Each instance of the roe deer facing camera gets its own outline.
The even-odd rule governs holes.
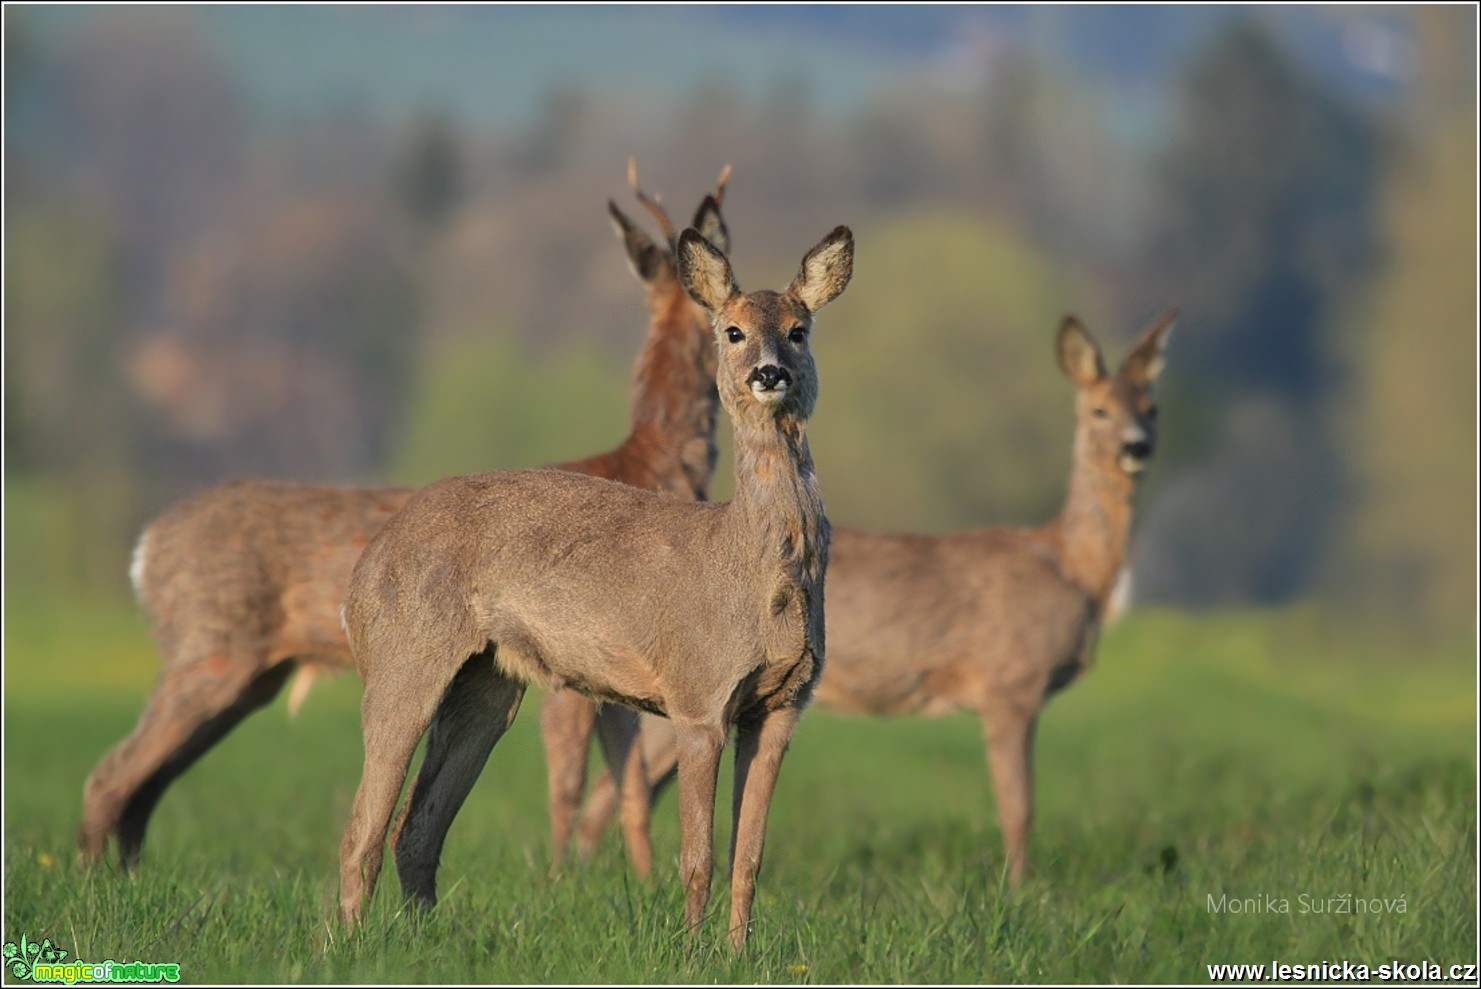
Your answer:
[[[823,588],[829,532],[805,434],[818,386],[809,341],[814,313],[844,290],[852,272],[853,242],[847,227],[838,227],[808,253],[788,290],[739,293],[727,258],[693,229],[684,231],[675,250],[681,282],[712,315],[718,353],[717,388],[734,427],[736,494],[728,503],[690,503],[598,479],[546,470],[489,473],[440,481],[418,492],[367,547],[350,578],[344,612],[345,629],[363,682],[364,771],[341,847],[341,915],[352,928],[377,884],[389,824],[417,742],[427,734],[425,756],[390,839],[404,895],[418,905],[436,903],[436,871],[447,830],[493,748],[514,717],[527,684],[565,688],[668,716],[676,732],[687,927],[697,932],[710,894],[716,775],[730,727],[737,730],[729,939],[736,950],[746,941],[768,806],[784,751],[823,666]]]
[[[1138,483],[1155,450],[1158,411],[1152,394],[1176,311],[1170,310],[1149,326],[1115,375],[1108,374],[1097,345],[1073,316],[1061,325],[1056,346],[1060,367],[1076,388],[1076,427],[1067,499],[1059,515],[1038,528],[993,527],[936,536],[870,534],[842,527],[834,529],[827,585],[828,667],[814,694],[822,707],[845,713],[938,715],[965,709],[982,716],[1011,881],[1017,885],[1027,874],[1032,802],[1032,744],[1037,717],[1050,695],[1068,685],[1090,664],[1101,625],[1126,558]],[[641,746],[654,792],[667,782],[675,760],[675,740],[665,724],[643,718]],[[586,843],[593,842],[609,816],[614,799],[610,776],[604,773],[597,781],[580,825]],[[629,788],[621,795],[625,804],[636,799]]]
[[[175,504],[147,525],[135,550],[130,574],[140,603],[151,616],[164,667],[136,729],[100,760],[85,784],[78,849],[85,864],[103,860],[110,835],[116,836],[125,868],[138,860],[150,816],[167,787],[248,715],[271,702],[292,672],[298,672],[289,707],[298,707],[314,677],[352,666],[339,617],[345,584],[362,549],[415,490],[408,487],[357,487],[244,481],[215,488]],[[645,285],[651,326],[636,365],[631,434],[608,453],[559,467],[694,499],[705,499],[716,456],[713,436],[716,417],[715,352],[708,314],[691,300],[679,282],[671,253],[657,246],[610,202],[611,217],[633,270]],[[729,245],[720,209],[729,167],[695,213],[694,226],[718,243]],[[638,191],[631,161],[628,175],[639,200],[657,216],[672,242],[672,225],[653,200]],[[632,818],[640,845],[629,846],[636,862],[646,855],[647,819]],[[610,764],[627,765],[627,750],[605,749]],[[618,745],[629,744],[631,734],[614,736]],[[646,814],[646,796],[633,807]]]

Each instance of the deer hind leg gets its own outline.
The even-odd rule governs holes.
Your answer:
[[[551,825],[551,870],[555,873],[564,862],[568,851],[573,820],[579,807],[586,780],[590,740],[597,711],[595,702],[575,691],[557,690],[546,694],[542,702],[540,714],[542,741],[546,756],[548,780],[548,802]]]
[[[648,800],[650,809],[664,790],[676,779],[678,752],[676,736],[673,723],[667,719],[656,715],[642,714],[639,719],[641,744],[647,772]]]
[[[1033,779],[1032,750],[1038,712],[1017,705],[1001,703],[988,706],[985,715],[985,737],[990,768],[995,787],[999,816],[1005,843],[1007,874],[1010,885],[1017,887],[1027,877],[1029,861],[1029,840],[1033,810]]]
[[[348,928],[353,929],[375,889],[384,858],[384,845],[391,816],[405,780],[411,758],[457,669],[440,676],[437,662],[428,662],[418,676],[395,679],[378,675],[379,662],[361,660],[365,681],[362,702],[362,727],[364,738],[364,766],[340,849],[340,914]]]
[[[604,764],[595,776],[586,797],[576,827],[576,844],[578,852],[584,856],[590,855],[597,847],[603,833],[617,811],[619,794],[611,773]]]
[[[644,714],[639,717],[640,736],[647,773],[647,781],[654,800],[674,778],[678,757],[675,731],[672,722],[660,716]]]
[[[484,652],[466,662],[445,692],[432,720],[423,761],[393,832],[392,843],[404,897],[415,906],[429,908],[436,904],[436,873],[448,829],[485,765],[493,748],[516,717],[526,685],[496,669],[491,652]]]
[[[679,791],[682,845],[680,871],[686,890],[685,924],[694,934],[698,933],[709,898],[713,869],[713,825],[716,783],[720,756],[725,740],[725,731],[722,726],[681,722],[675,725],[679,754]]]
[[[211,652],[194,662],[168,667],[161,675],[134,731],[103,757],[86,780],[77,848],[84,865],[104,860],[109,835],[118,835],[122,867],[130,868],[137,862],[151,814],[168,786],[251,712],[269,702],[281,687],[292,664],[284,664],[264,670],[256,656],[236,657],[223,652]]]
[[[117,830],[124,865],[131,865],[138,860],[149,819],[166,788],[228,734],[249,715],[271,703],[285,684],[294,666],[290,661],[271,667],[254,678],[234,703],[199,726],[176,753],[144,784],[126,804]]]
[[[648,781],[643,750],[639,742],[639,721],[637,712],[624,706],[604,705],[598,714],[597,728],[607,766],[612,777],[621,781],[618,787],[621,806],[621,821],[629,857],[639,877],[646,880],[651,870],[650,810]]]
[[[661,716],[645,714],[639,717],[639,735],[646,768],[649,812],[663,790],[675,780],[678,758],[675,731],[672,722]],[[611,775],[604,767],[593,781],[577,829],[577,848],[594,849],[617,807],[618,793]]]
[[[756,879],[762,859],[767,815],[781,763],[801,712],[795,708],[781,708],[738,723],[735,765],[732,841],[730,850],[732,895],[729,937],[732,950],[741,950],[747,941]]]

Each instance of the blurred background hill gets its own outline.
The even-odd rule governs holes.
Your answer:
[[[629,368],[644,330],[642,299],[605,220],[605,199],[630,207],[624,162],[635,153],[644,185],[686,217],[726,161],[736,168],[726,206],[743,286],[785,281],[807,247],[839,221],[853,225],[860,246],[854,284],[819,324],[822,395],[813,443],[833,519],[874,528],[931,530],[1044,519],[1058,508],[1069,459],[1071,395],[1052,362],[1052,334],[1064,312],[1077,312],[1116,360],[1142,324],[1173,302],[1184,312],[1164,380],[1164,445],[1144,496],[1137,560],[1137,599],[1192,607],[1309,602],[1332,625],[1442,642],[1473,641],[1476,592],[1476,15],[1474,7],[716,7],[712,8],[294,7],[125,8],[5,6],[5,567],[8,604],[35,594],[124,597],[126,560],[140,523],[177,496],[235,477],[424,482],[449,473],[552,462],[603,450],[625,435]]]

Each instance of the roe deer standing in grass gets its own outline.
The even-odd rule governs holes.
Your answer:
[[[1097,345],[1073,316],[1061,325],[1057,343],[1059,366],[1076,388],[1076,427],[1067,499],[1059,515],[1038,528],[993,527],[938,536],[870,534],[838,526],[834,531],[827,586],[828,668],[815,693],[822,707],[846,713],[939,715],[965,709],[982,716],[1011,881],[1018,884],[1027,874],[1032,802],[1032,744],[1037,718],[1048,697],[1074,680],[1091,663],[1099,628],[1126,558],[1139,479],[1156,449],[1157,413],[1153,390],[1176,313],[1173,309],[1151,324],[1115,375],[1108,374]],[[674,740],[666,725],[642,719],[642,746],[653,793],[670,779],[675,759]],[[584,844],[592,844],[609,817],[614,799],[610,775],[604,773],[597,780],[581,822]],[[628,787],[623,803],[636,799]]]
[[[140,602],[152,617],[164,668],[136,729],[103,757],[86,782],[78,848],[84,863],[103,860],[110,835],[116,835],[124,867],[137,862],[150,816],[166,788],[248,715],[272,701],[290,674],[299,671],[289,704],[295,709],[315,676],[342,670],[353,665],[339,620],[344,588],[358,554],[415,489],[242,482],[211,489],[170,507],[146,527],[134,552],[131,576]],[[708,314],[680,286],[670,252],[659,248],[611,202],[608,209],[633,269],[645,286],[651,326],[636,365],[631,434],[618,448],[590,459],[562,464],[559,469],[591,474],[692,499],[706,498],[716,455],[713,437],[718,398],[714,382],[715,352]],[[729,244],[720,210],[729,168],[695,213],[694,225],[719,244]],[[632,162],[628,173],[634,191],[674,238],[672,225],[653,201],[638,191]],[[608,750],[609,762],[623,766],[627,753]],[[637,833],[647,841],[646,820]],[[631,850],[641,860],[646,846]]]
[[[527,683],[569,689],[668,716],[676,732],[687,927],[697,932],[710,894],[715,786],[720,755],[732,725],[737,729],[729,936],[735,950],[745,945],[769,802],[784,752],[823,666],[823,588],[829,533],[805,433],[818,388],[809,342],[814,313],[844,290],[852,272],[853,242],[847,227],[838,227],[809,252],[787,291],[739,293],[727,258],[693,229],[685,230],[675,250],[681,282],[712,315],[718,351],[717,391],[734,425],[736,495],[727,503],[690,503],[593,478],[545,470],[488,473],[439,481],[417,493],[366,548],[348,583],[343,621],[365,688],[362,705],[366,763],[341,847],[341,915],[352,928],[375,888],[391,818],[415,747],[426,733],[425,757],[395,825],[391,843],[404,895],[418,905],[435,904],[437,866],[447,830],[496,743],[514,718]]]

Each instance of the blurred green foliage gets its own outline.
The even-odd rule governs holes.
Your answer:
[[[39,586],[52,590],[101,589],[115,584],[124,569],[131,543],[126,534],[139,512],[139,482],[136,471],[136,405],[119,374],[121,344],[112,322],[121,292],[109,227],[94,211],[33,202],[18,203],[7,215],[4,306],[5,324],[5,564],[8,588],[22,590]]]
[[[1214,412],[1198,445],[1214,454],[1191,477],[1197,493],[1184,498],[1150,536],[1153,551],[1138,561],[1138,587],[1155,598],[1206,604],[1250,600],[1273,602],[1308,594],[1337,537],[1332,506],[1350,492],[1346,463],[1325,414],[1332,404],[1341,307],[1372,270],[1379,241],[1376,204],[1382,165],[1379,121],[1294,59],[1269,29],[1252,19],[1232,22],[1203,46],[1178,79],[1176,136],[1155,155],[1160,189],[1152,208],[1148,258],[1183,307],[1185,327],[1170,352],[1171,377],[1195,388]]]
[[[126,391],[117,375],[119,342],[110,323],[120,304],[119,276],[110,231],[102,217],[88,209],[32,201],[19,203],[7,213],[6,230],[4,314],[7,327],[5,373],[5,431],[6,467],[24,469],[61,463],[71,470],[118,445],[119,416],[91,398],[100,391],[117,404]]]
[[[7,620],[49,602],[79,595],[120,600],[128,594],[127,564],[132,545],[121,520],[94,515],[96,492],[82,484],[41,477],[12,476],[4,484],[4,568]],[[125,504],[130,502],[126,492],[113,492],[114,499]]]
[[[444,476],[488,470],[543,466],[588,456],[616,446],[627,434],[628,374],[619,362],[589,349],[572,347],[540,353],[510,333],[489,329],[453,338],[426,356],[415,374],[406,422],[397,432],[389,475],[403,483],[426,483]]]
[[[1384,205],[1391,255],[1383,274],[1352,308],[1350,412],[1337,423],[1359,478],[1359,490],[1346,519],[1344,545],[1335,562],[1334,589],[1378,622],[1403,622],[1410,632],[1473,630],[1476,613],[1477,463],[1476,312],[1474,291],[1477,266],[1477,134],[1472,113],[1447,115],[1403,164]]]
[[[1054,363],[1053,340],[1067,298],[1093,304],[1094,292],[1077,284],[1008,229],[972,218],[937,215],[903,217],[862,233],[852,288],[819,316],[816,344],[822,398],[811,428],[812,445],[834,519],[867,526],[937,530],[1010,520],[1039,522],[1058,508],[1066,483],[1073,423],[1073,393]],[[396,441],[391,477],[418,484],[449,473],[550,464],[591,455],[616,445],[625,436],[630,374],[618,360],[587,348],[537,349],[491,327],[452,335],[423,361],[417,372],[407,420]],[[1113,360],[1129,330],[1108,328],[1098,334]],[[730,493],[728,452],[717,469],[716,497]]]
[[[255,30],[343,33],[336,74],[376,50],[421,12],[219,17],[171,8],[38,13],[6,7],[5,430],[7,573],[24,573],[54,594],[123,593],[127,555],[143,518],[182,494],[241,475],[331,481],[425,481],[448,473],[559,462],[609,449],[625,435],[631,361],[646,320],[600,210],[608,195],[638,214],[622,183],[622,162],[636,150],[645,185],[682,219],[722,162],[736,165],[726,210],[743,285],[781,284],[822,231],[846,220],[860,242],[855,283],[819,320],[821,395],[812,444],[833,518],[869,528],[931,530],[1044,520],[1061,501],[1071,438],[1071,393],[1052,362],[1052,334],[1067,310],[1081,316],[1114,361],[1139,325],[1172,302],[1184,310],[1163,383],[1164,439],[1142,503],[1135,566],[1142,599],[1193,605],[1321,597],[1361,620],[1452,637],[1474,630],[1474,451],[1474,8],[1325,12],[1307,26],[1332,42],[1395,57],[1387,104],[1336,78],[1285,12],[1220,15],[1184,44],[1148,93],[1042,46],[964,32],[950,59],[910,61],[874,77],[899,81],[839,103],[813,92],[800,74],[759,72],[765,92],[722,78],[645,96],[635,75],[597,88],[556,76],[527,95],[532,117],[516,127],[456,113],[456,101],[393,109],[379,85],[435,57],[470,89],[489,59],[468,54],[475,34],[515,47],[523,37],[563,38],[518,54],[556,67],[598,41],[537,11],[444,12],[432,32],[446,47],[386,57],[360,97],[267,119],[239,57],[264,45]],[[1102,14],[1114,62],[1173,23],[1151,8]],[[1087,27],[1039,7],[1024,22],[1044,43]],[[317,61],[273,77],[275,93],[319,77]],[[725,422],[716,498],[730,492]],[[762,50],[729,34],[714,55]]]
[[[899,218],[855,232],[859,242],[851,288],[819,317],[816,345],[821,395],[810,440],[833,519],[866,527],[938,531],[1001,521],[1039,522],[1057,509],[1066,485],[1073,424],[1073,390],[1060,374],[1054,356],[1053,337],[1070,299],[1086,313],[1097,309],[1088,290],[1009,230],[970,217],[935,214]],[[1112,354],[1123,331],[1092,325]]]

